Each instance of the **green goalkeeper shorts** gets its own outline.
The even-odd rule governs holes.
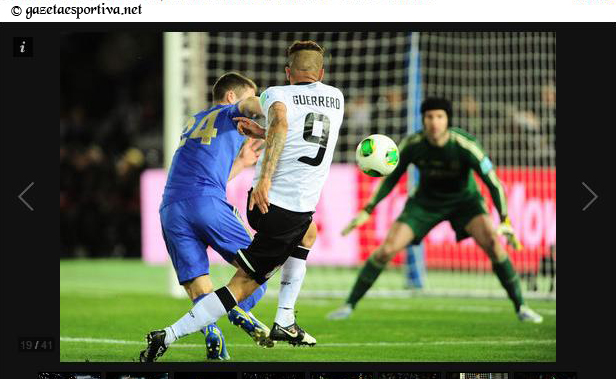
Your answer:
[[[465,229],[468,224],[475,216],[488,213],[483,199],[480,195],[471,199],[449,204],[436,206],[427,204],[419,199],[412,197],[408,199],[402,212],[396,221],[409,225],[413,231],[414,237],[412,244],[419,244],[428,232],[438,224],[443,221],[449,221],[452,228],[455,232],[457,241],[460,241],[470,236]]]

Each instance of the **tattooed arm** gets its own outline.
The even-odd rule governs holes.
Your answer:
[[[252,96],[248,98],[241,101],[237,104],[239,110],[243,115],[247,117],[252,118],[263,115],[258,97]]]
[[[266,138],[266,145],[259,180],[256,186],[253,190],[249,203],[249,209],[252,210],[255,203],[263,215],[267,213],[269,204],[268,193],[271,186],[271,179],[276,168],[285,143],[288,129],[287,113],[286,106],[281,102],[275,102],[269,107],[268,116],[269,127]]]

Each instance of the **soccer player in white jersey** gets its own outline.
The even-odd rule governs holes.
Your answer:
[[[148,333],[148,346],[143,353],[148,361],[154,361],[164,353],[170,344],[182,337],[196,332],[220,318],[269,279],[284,263],[301,242],[312,223],[312,216],[329,171],[344,112],[344,99],[341,91],[334,87],[320,83],[324,76],[323,61],[323,49],[313,41],[297,41],[290,46],[287,52],[289,60],[285,69],[290,85],[268,88],[261,96],[261,108],[266,117],[266,147],[257,164],[253,186],[249,194],[247,219],[257,233],[248,248],[239,250],[236,258],[239,268],[228,284],[200,301],[186,314],[175,323],[161,330]],[[295,345],[315,345],[316,340],[300,328],[294,320],[292,324],[285,326],[275,322],[270,335],[272,339],[283,340]]]

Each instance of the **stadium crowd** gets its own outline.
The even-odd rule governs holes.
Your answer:
[[[140,209],[139,186],[140,174],[145,168],[162,166],[162,87],[162,49],[159,37],[153,34],[125,33],[79,34],[63,40],[62,58],[70,58],[62,62],[61,77],[62,85],[60,129],[60,204],[61,254],[65,257],[136,256],[140,255]]]

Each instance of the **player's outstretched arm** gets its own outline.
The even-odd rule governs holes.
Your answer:
[[[500,225],[497,229],[497,233],[505,237],[508,244],[517,250],[521,250],[523,247],[516,235],[512,227],[507,210],[507,202],[503,187],[497,176],[492,163],[487,155],[483,151],[477,143],[477,146],[482,155],[471,154],[471,165],[481,178],[488,188],[494,204],[498,211],[501,221]]]
[[[342,236],[346,236],[348,234],[356,228],[362,225],[369,220],[370,216],[370,214],[364,210],[362,209],[349,223],[341,232]]]
[[[391,172],[393,173],[383,179],[382,179],[371,199],[364,207],[349,223],[341,232],[342,236],[345,236],[351,232],[356,228],[362,225],[368,221],[372,212],[376,205],[392,191],[399,179],[401,175],[391,176],[396,172]]]
[[[253,210],[255,203],[263,214],[267,213],[269,204],[268,193],[271,186],[271,179],[276,168],[285,143],[288,129],[287,112],[286,107],[283,102],[276,101],[269,107],[268,114],[269,126],[266,138],[266,146],[260,174],[259,181],[253,191],[249,203],[249,210]]]
[[[255,96],[250,97],[243,100],[238,103],[238,108],[240,112],[245,116],[249,118],[253,118],[259,116],[264,116],[260,103],[259,98]]]
[[[228,180],[229,181],[239,174],[242,170],[255,164],[262,152],[261,146],[263,145],[264,141],[257,139],[248,138],[242,146],[238,155],[234,161],[232,166]]]

